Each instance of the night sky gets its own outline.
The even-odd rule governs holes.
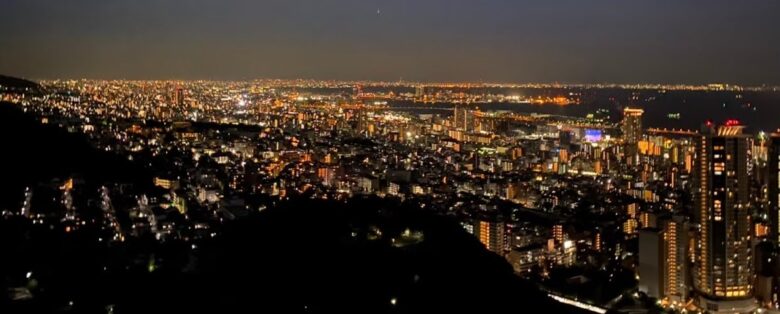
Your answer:
[[[668,0],[635,1],[408,0],[277,0],[255,1],[225,0],[2,0],[0,7],[0,73],[29,78],[225,79],[288,78],[395,80],[424,81],[555,82],[583,83],[602,82],[626,82],[780,84],[780,1],[676,1]]]

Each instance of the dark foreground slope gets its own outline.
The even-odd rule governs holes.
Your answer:
[[[40,88],[39,84],[28,80],[2,75],[0,75],[0,87],[16,91],[25,91],[25,90],[29,91],[36,90]]]
[[[115,313],[463,313],[540,313],[578,313],[572,309],[552,302],[533,286],[515,277],[509,265],[501,258],[487,251],[454,221],[422,213],[406,204],[375,198],[350,200],[346,203],[296,197],[243,219],[226,224],[217,237],[207,242],[196,242],[172,241],[165,243],[135,239],[103,248],[86,234],[62,234],[48,229],[24,230],[17,221],[0,220],[0,242],[3,252],[26,259],[36,283],[31,289],[33,299],[22,302],[3,300],[0,304],[3,313],[107,313],[107,307]],[[4,289],[16,287],[24,281],[24,272],[12,273],[3,267]]]
[[[298,196],[243,219],[225,224],[218,237],[206,242],[196,242],[170,241],[165,243],[136,239],[106,247],[100,245],[86,233],[65,234],[47,229],[26,229],[20,220],[0,220],[0,242],[4,255],[27,259],[35,280],[34,285],[26,283],[34,298],[15,303],[6,297],[0,304],[3,313],[106,313],[109,308],[115,313],[467,313],[540,313],[575,313],[579,312],[551,301],[533,286],[515,277],[509,265],[501,258],[489,252],[453,220],[425,214],[403,203],[375,198],[351,200],[347,202],[313,200]],[[8,289],[25,285],[24,272],[3,266],[2,288]]]
[[[473,237],[465,232],[456,222],[440,217],[430,216],[399,202],[376,198],[354,199],[347,202],[312,200],[300,197],[281,203],[256,215],[227,224],[219,238],[211,244],[204,244],[199,253],[198,273],[185,276],[183,280],[163,280],[143,289],[129,290],[123,307],[137,313],[160,310],[220,313],[265,312],[304,313],[458,313],[465,311],[496,313],[511,311],[532,313],[538,308],[553,313],[564,313],[572,310],[553,303],[532,285],[518,279],[503,259],[489,252]],[[144,299],[154,302],[136,303],[133,299]]]
[[[16,208],[23,196],[24,187],[50,181],[55,178],[65,178],[75,175],[83,176],[85,180],[95,184],[109,181],[116,182],[150,183],[151,179],[142,168],[125,159],[113,154],[97,150],[80,134],[72,134],[54,125],[43,125],[31,115],[26,114],[16,105],[0,102],[0,148],[0,167],[3,171],[3,178],[0,182],[0,208]]]
[[[293,312],[344,313],[458,313],[469,310],[480,313],[525,312],[530,308],[558,311],[564,310],[551,303],[535,288],[514,276],[511,268],[502,258],[489,252],[472,236],[466,233],[456,222],[420,213],[418,209],[392,201],[373,198],[352,200],[346,203],[304,200],[290,201],[250,219],[239,221],[229,226],[216,249],[213,272],[221,304],[215,310],[232,310],[236,312],[245,307],[280,308]]]

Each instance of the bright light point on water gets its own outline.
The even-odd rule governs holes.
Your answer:
[[[391,304],[392,305],[396,305],[397,303],[397,299],[395,298],[391,298],[390,302]]]
[[[26,278],[29,279],[31,278],[32,274],[32,272],[27,272],[26,274]]]

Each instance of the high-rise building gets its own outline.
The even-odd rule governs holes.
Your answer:
[[[647,228],[639,230],[639,289],[651,296],[660,300],[669,305],[682,306],[686,301],[688,289],[686,284],[687,268],[687,225],[684,216],[674,216],[661,220],[659,228]]]
[[[639,235],[638,269],[639,275],[639,284],[638,289],[651,297],[659,299],[663,299],[663,253],[663,230],[656,228],[649,228],[640,230]]]
[[[686,281],[688,270],[687,264],[688,234],[688,224],[683,216],[676,215],[661,221],[663,232],[663,243],[662,254],[664,265],[663,279],[662,288],[665,301],[679,306],[684,304],[687,299],[688,289]]]
[[[463,107],[457,105],[454,109],[452,123],[453,121],[453,126],[457,129],[461,129],[463,124],[462,122],[464,121],[467,109]]]
[[[729,120],[725,125],[716,127],[709,123],[703,128],[703,134],[698,141],[697,147],[698,155],[695,173],[697,188],[694,192],[695,205],[694,214],[699,227],[697,245],[698,251],[694,284],[700,295],[699,305],[703,310],[715,313],[724,312],[735,313],[747,312],[755,308],[755,303],[752,297],[754,274],[751,247],[749,186],[750,162],[750,136],[742,133],[743,127],[737,121]]]
[[[506,224],[498,217],[494,217],[492,218],[485,218],[477,221],[474,228],[474,234],[487,249],[499,255],[503,255],[507,245]]]
[[[657,225],[657,218],[655,213],[653,212],[645,211],[640,214],[640,228],[655,228]]]
[[[318,169],[318,176],[324,186],[332,186],[334,183],[335,179],[336,169],[335,169],[331,167],[322,167]]]
[[[627,215],[631,218],[636,218],[638,205],[636,204],[638,203],[632,203],[627,205]]]
[[[423,85],[417,85],[415,88],[415,99],[419,101],[423,101],[425,97],[425,86]]]
[[[643,132],[642,125],[642,117],[644,112],[642,109],[630,108],[625,108],[623,114],[623,119],[621,125],[621,129],[623,133],[624,142],[635,151],[638,142],[642,139]]]
[[[458,129],[465,131],[473,131],[475,124],[475,119],[473,111],[467,107],[463,106],[456,106],[454,110],[453,121],[453,126]]]
[[[770,238],[776,243],[780,243],[780,133],[773,133],[770,138],[771,140],[768,149],[768,165],[767,188],[768,208],[770,215]]]
[[[181,87],[177,87],[174,94],[174,104],[178,107],[180,108],[183,107],[184,103],[184,91]]]
[[[623,231],[627,236],[631,236],[635,234],[637,230],[638,224],[637,220],[633,218],[628,218],[623,224]]]
[[[558,244],[563,243],[564,239],[564,236],[563,227],[561,224],[557,224],[553,226],[552,230],[553,238],[557,243]]]

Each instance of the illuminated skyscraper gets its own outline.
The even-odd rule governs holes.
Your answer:
[[[683,216],[675,216],[662,220],[660,223],[664,232],[663,237],[662,260],[664,264],[664,272],[662,288],[665,300],[668,302],[680,305],[684,304],[687,298],[688,292],[686,281],[688,270],[687,254],[688,244],[688,224]]]
[[[770,238],[776,243],[780,243],[780,133],[773,133],[771,136],[771,141],[768,148],[768,163],[767,167],[769,171],[767,179],[768,187],[768,209],[770,213]]]
[[[686,275],[687,269],[687,230],[684,216],[675,216],[663,219],[660,223],[660,228],[646,228],[639,231],[639,274],[640,278],[639,289],[651,296],[667,303],[679,306],[683,305],[687,297]]]
[[[623,135],[624,141],[628,144],[635,146],[642,138],[643,131],[642,126],[642,118],[644,111],[641,109],[629,108],[625,108],[621,128]]]
[[[714,127],[709,123],[705,128],[697,146],[698,154],[695,175],[698,187],[694,192],[696,221],[700,227],[697,244],[698,254],[694,283],[701,296],[698,304],[706,311],[715,313],[722,312],[736,313],[746,312],[756,307],[752,298],[754,276],[752,255],[749,211],[750,207],[748,178],[750,173],[750,136],[742,133],[743,128],[737,121],[729,120],[724,126]]]
[[[184,103],[184,91],[181,87],[177,87],[174,94],[174,104],[180,108],[183,107]]]
[[[463,106],[456,106],[454,110],[453,120],[453,124],[455,128],[465,131],[471,131],[474,129],[475,121],[473,110],[471,110],[467,107]]]

